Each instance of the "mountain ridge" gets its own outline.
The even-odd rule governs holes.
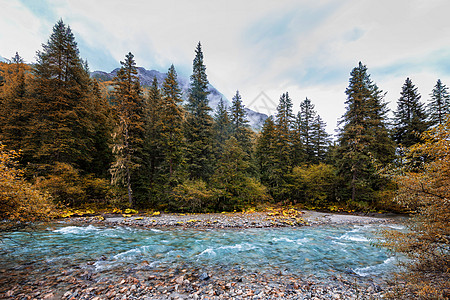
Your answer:
[[[154,77],[156,77],[158,82],[158,86],[161,87],[167,75],[168,74],[155,70],[148,70],[142,67],[137,67],[138,75],[141,85],[149,87],[152,83]],[[264,122],[268,117],[267,115],[248,108],[245,108],[250,127],[258,132],[261,129]],[[231,107],[231,102],[221,92],[216,89],[213,85],[209,84],[208,89],[209,93],[208,97],[210,106],[214,111],[218,105],[221,98],[227,107]],[[115,77],[119,69],[118,67],[110,72],[100,71],[95,71],[91,72],[91,77],[101,81],[110,81]],[[182,98],[185,103],[187,101],[190,82],[189,78],[178,74],[177,78],[180,88],[182,91]]]

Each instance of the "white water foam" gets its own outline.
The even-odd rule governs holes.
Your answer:
[[[396,262],[396,258],[395,257],[391,257],[387,259],[383,262],[383,263],[371,266],[370,266],[359,268],[354,269],[354,272],[360,276],[365,277],[365,276],[374,275],[378,275],[384,272],[383,271],[383,270],[386,266],[394,264]]]
[[[88,232],[92,232],[101,230],[92,225],[90,225],[86,227],[74,226],[72,226],[64,227],[53,231],[55,232],[65,234],[83,234]]]
[[[199,254],[197,255],[200,256],[216,256],[216,252],[211,248],[208,248],[206,249]]]

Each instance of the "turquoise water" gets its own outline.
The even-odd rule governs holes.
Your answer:
[[[124,227],[106,228],[91,226],[71,226],[55,225],[41,229],[31,234],[24,232],[17,232],[4,235],[0,248],[0,269],[10,270],[25,265],[32,265],[43,272],[49,269],[89,267],[92,272],[99,272],[107,276],[118,270],[144,268],[149,271],[188,268],[195,268],[211,272],[233,268],[237,268],[245,272],[260,272],[284,275],[313,275],[319,278],[342,275],[379,278],[387,276],[395,269],[396,258],[385,250],[373,245],[376,230],[382,225],[346,226],[327,226],[292,228],[253,229],[233,230],[216,229],[212,230],[186,229],[140,229]]]

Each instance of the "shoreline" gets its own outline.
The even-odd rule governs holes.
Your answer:
[[[236,228],[265,228],[288,227],[316,226],[329,225],[355,225],[400,223],[408,218],[405,216],[397,215],[365,216],[336,213],[328,213],[304,210],[300,211],[292,210],[287,213],[279,212],[261,212],[239,213],[218,213],[188,214],[162,213],[156,216],[135,214],[137,215],[124,216],[117,214],[105,214],[101,216],[87,217],[72,217],[64,219],[59,219],[58,223],[77,224],[75,223],[88,224],[94,224],[108,226],[124,226],[146,228],[203,228],[207,229]]]

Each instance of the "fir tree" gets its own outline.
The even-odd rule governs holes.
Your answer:
[[[232,104],[230,114],[230,120],[231,124],[232,134],[236,139],[243,150],[249,155],[251,151],[251,133],[248,128],[247,114],[242,103],[241,96],[237,90],[236,93],[232,100]]]
[[[222,98],[221,98],[216,109],[214,117],[214,123],[213,127],[214,137],[214,152],[217,160],[224,150],[225,143],[231,136],[231,126],[230,117],[227,108],[224,103]]]
[[[346,102],[347,110],[340,123],[344,127],[340,130],[339,139],[339,146],[337,150],[337,156],[335,160],[337,163],[339,172],[344,181],[348,183],[351,195],[352,202],[364,200],[369,201],[373,200],[373,192],[382,188],[379,178],[376,174],[373,163],[373,159],[384,162],[392,159],[394,148],[388,134],[385,123],[386,107],[383,101],[383,93],[372,81],[366,67],[360,61],[359,65],[352,70],[348,88],[346,90],[347,98]]]
[[[164,150],[162,147],[162,119],[163,115],[162,111],[163,103],[161,92],[158,86],[158,82],[156,77],[154,77],[148,92],[147,100],[145,103],[145,114],[144,125],[145,131],[143,149],[143,154],[142,171],[144,172],[146,179],[146,185],[150,194],[150,198],[158,202],[160,196],[158,188],[161,183],[159,180],[162,176],[161,165],[164,159]]]
[[[260,134],[257,139],[256,152],[259,169],[262,183],[271,189],[280,183],[276,181],[279,179],[277,175],[276,168],[279,164],[281,159],[285,159],[279,156],[277,147],[278,137],[276,130],[275,123],[272,116],[268,117],[264,123]]]
[[[314,109],[314,105],[312,104],[310,99],[306,98],[305,100],[300,103],[300,115],[299,113],[300,121],[300,133],[305,154],[306,162],[311,164],[315,159],[315,153],[314,149],[315,147],[313,139],[313,127],[314,121],[316,117],[316,112]]]
[[[32,83],[33,89],[31,93],[33,99],[30,108],[32,114],[28,134],[28,139],[25,156],[32,155],[30,167],[37,166],[34,170],[44,174],[48,172],[50,166],[58,162],[70,164],[76,167],[82,167],[85,172],[90,172],[89,166],[93,159],[93,155],[96,151],[94,143],[97,125],[93,117],[95,106],[91,97],[92,87],[88,68],[86,63],[80,57],[78,47],[71,29],[60,20],[54,27],[48,42],[43,45],[43,50],[37,53],[37,62],[34,66],[34,78]]]
[[[183,135],[182,128],[184,111],[180,105],[182,101],[181,96],[181,92],[177,80],[177,74],[173,65],[171,65],[168,72],[162,88],[162,112],[161,133],[162,143],[161,147],[164,151],[165,163],[168,167],[169,171],[169,177],[171,177],[181,163],[182,162],[183,144]]]
[[[299,166],[304,163],[306,159],[304,158],[306,157],[305,152],[305,148],[303,143],[302,130],[302,123],[301,112],[299,111],[296,116],[293,123],[291,136],[292,140],[292,149],[291,153],[292,165],[295,166]]]
[[[313,151],[314,155],[313,160],[314,163],[324,162],[326,158],[328,148],[330,144],[330,135],[326,131],[326,123],[321,119],[320,115],[316,115],[313,121],[312,126],[312,139]]]
[[[188,102],[186,106],[187,113],[184,133],[186,140],[186,160],[188,173],[191,179],[200,179],[207,180],[212,173],[212,162],[213,130],[212,132],[213,119],[209,114],[210,110],[208,97],[208,81],[206,73],[206,68],[203,61],[203,55],[200,42],[196,49],[196,55],[193,62],[193,73],[190,78],[191,79]]]
[[[277,110],[275,128],[277,135],[277,148],[278,154],[280,158],[279,164],[277,170],[281,178],[283,174],[287,174],[292,167],[291,163],[290,154],[292,142],[292,131],[294,116],[292,112],[292,101],[289,96],[287,92],[284,94],[282,94]]]
[[[423,105],[420,101],[421,96],[418,92],[418,90],[409,78],[407,78],[402,88],[401,95],[397,102],[397,109],[394,113],[395,119],[394,139],[398,145],[405,147],[409,147],[421,141],[420,134],[428,129],[428,125],[425,112]]]
[[[428,114],[429,120],[431,125],[440,125],[445,123],[447,116],[450,112],[450,96],[448,91],[448,87],[442,83],[440,79],[438,79],[436,84],[433,89],[431,95],[430,93],[431,98],[428,104]]]
[[[10,63],[6,64],[6,62],[0,70],[0,74],[2,79],[2,84],[0,84],[0,139],[6,146],[9,150],[23,150],[26,146],[26,140],[29,123],[29,112],[30,100],[27,93],[26,73],[30,71],[30,67],[23,63],[23,59],[17,54],[13,57]]]
[[[114,79],[114,102],[117,115],[117,127],[114,138],[114,146],[113,151],[116,155],[116,159],[111,168],[112,182],[116,184],[122,182],[127,186],[129,206],[134,206],[135,202],[133,198],[133,190],[139,179],[139,168],[142,162],[142,154],[144,133],[143,106],[142,91],[139,80],[133,54],[131,52],[126,55],[126,60],[120,62],[122,66]]]

